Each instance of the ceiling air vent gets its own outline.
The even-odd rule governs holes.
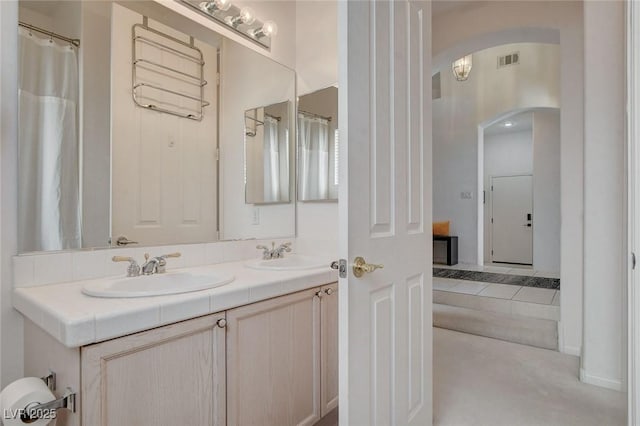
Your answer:
[[[441,76],[440,72],[439,72],[432,76],[432,100],[439,99],[441,98]]]
[[[502,56],[499,56],[497,60],[497,64],[498,68],[507,67],[505,66],[515,65],[519,63],[519,52],[515,52],[510,54]]]

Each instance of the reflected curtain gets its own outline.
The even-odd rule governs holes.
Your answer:
[[[276,119],[265,114],[264,119],[264,143],[263,147],[264,175],[264,202],[276,202],[280,201],[280,169],[279,132],[279,123]]]
[[[327,120],[320,118],[312,117],[302,114],[298,114],[298,143],[300,167],[300,195],[302,200],[320,200],[329,198],[329,124]]]
[[[21,251],[55,250],[79,248],[81,244],[81,230],[79,198],[78,88],[78,64],[76,48],[48,39],[38,38],[21,28],[19,32],[19,175],[18,180],[19,245]]]

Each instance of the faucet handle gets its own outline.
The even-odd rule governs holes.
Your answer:
[[[127,277],[136,277],[140,275],[141,268],[133,257],[121,256],[113,256],[112,259],[113,262],[128,262],[130,263],[127,269]]]
[[[168,258],[177,258],[181,257],[181,253],[180,252],[176,252],[174,253],[166,254],[158,257],[165,259]]]

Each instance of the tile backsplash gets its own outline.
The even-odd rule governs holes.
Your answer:
[[[250,259],[259,257],[261,253],[255,246],[261,244],[270,245],[273,240],[277,244],[289,241],[294,243],[293,247],[296,252],[296,242],[295,238],[283,239],[247,240],[196,244],[159,246],[159,247],[122,248],[29,254],[14,256],[13,261],[13,267],[14,287],[28,287],[55,284],[65,282],[94,279],[112,276],[126,276],[127,263],[118,263],[111,261],[114,255],[134,257],[141,265],[144,260],[144,253],[149,253],[153,256],[174,252],[182,252],[182,257],[169,259],[166,266],[170,269],[186,267],[199,266]]]

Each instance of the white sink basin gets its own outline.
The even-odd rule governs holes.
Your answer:
[[[143,276],[99,280],[88,283],[83,287],[82,292],[90,296],[108,298],[129,298],[176,294],[204,290],[228,284],[234,280],[235,276],[199,271],[195,273],[181,271]]]
[[[253,260],[245,263],[245,266],[252,269],[279,271],[285,271],[304,270],[320,268],[329,268],[329,262],[323,259],[309,256],[293,255],[286,255],[282,258],[265,260],[261,259]]]

